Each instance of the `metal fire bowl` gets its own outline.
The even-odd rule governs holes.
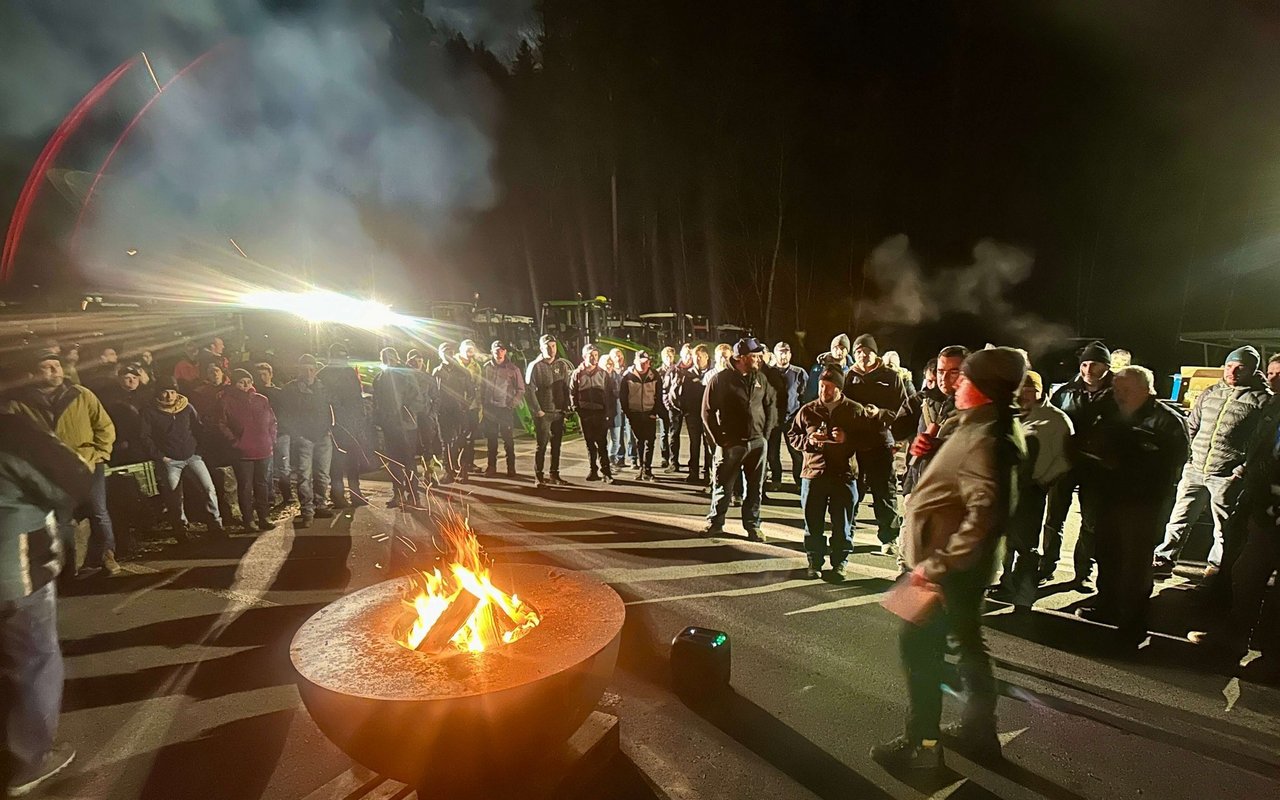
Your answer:
[[[530,604],[541,616],[540,624],[515,642],[483,652],[432,656],[412,651],[395,642],[393,634],[407,609],[403,604],[409,578],[384,581],[337,600],[311,616],[294,637],[290,650],[304,704],[320,729],[349,756],[375,772],[414,785],[464,793],[485,785],[500,775],[517,775],[573,735],[596,706],[615,666],[625,609],[619,595],[605,584],[578,573],[550,566],[514,564],[493,567],[493,584]]]

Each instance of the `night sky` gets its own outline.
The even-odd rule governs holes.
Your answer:
[[[0,215],[8,221],[31,166],[67,110],[118,63],[146,49],[162,83],[211,47],[223,48],[166,90],[120,148],[88,208],[76,248],[68,244],[88,186],[124,127],[155,92],[148,73],[135,69],[93,110],[44,179],[5,294],[31,294],[31,285],[146,285],[153,270],[171,288],[197,263],[211,270],[192,289],[233,267],[247,281],[256,276],[225,244],[233,237],[272,275],[300,277],[354,292],[374,291],[410,313],[428,299],[481,298],[513,313],[530,313],[543,300],[604,293],[635,313],[677,308],[751,326],[772,340],[804,331],[809,355],[842,330],[868,329],[916,363],[943,344],[993,341],[1047,347],[1062,336],[1098,336],[1165,373],[1199,352],[1175,347],[1179,331],[1271,325],[1280,261],[1280,13],[1269,3],[1072,0],[960,2],[690,2],[388,3],[203,1],[176,10],[160,3],[8,3],[0,14]],[[150,258],[124,261],[125,245]]]

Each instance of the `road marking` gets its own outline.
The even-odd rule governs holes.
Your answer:
[[[585,571],[598,579],[611,584],[628,584],[759,573],[774,571],[786,571],[802,569],[808,563],[804,557],[772,558],[718,563],[636,568],[601,568]]]
[[[886,587],[881,590],[836,600],[786,612],[784,616],[788,616],[851,608],[878,603],[890,587]]]
[[[806,579],[793,579],[766,585],[681,595],[667,596],[659,596],[627,602],[627,606],[651,604],[717,597],[739,597],[779,592],[797,588],[811,587],[815,585],[814,581]]]

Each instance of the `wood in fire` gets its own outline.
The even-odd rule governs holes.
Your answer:
[[[480,599],[468,591],[462,590],[441,615],[415,649],[419,652],[434,654],[448,647],[453,638],[466,623],[479,604]]]

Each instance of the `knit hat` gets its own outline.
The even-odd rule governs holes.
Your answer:
[[[1108,348],[1100,342],[1095,341],[1086,346],[1079,354],[1079,363],[1092,362],[1097,362],[1109,365],[1111,360],[1111,354]]]
[[[233,384],[243,379],[253,380],[253,376],[248,371],[241,368],[238,368],[231,371],[231,380]]]
[[[310,354],[306,354],[299,356],[298,365],[302,367],[313,367],[318,366],[318,362],[315,356]]]
[[[154,390],[157,394],[163,391],[168,390],[178,391],[179,387],[177,382],[173,377],[159,377],[154,383]]]
[[[52,360],[61,361],[60,355],[54,350],[47,348],[41,348],[32,352],[29,362],[30,367],[34,368],[45,361]]]
[[[967,357],[962,367],[962,373],[988,398],[997,404],[1006,405],[1012,402],[1014,394],[1022,384],[1027,371],[1027,363],[1022,354],[1012,348],[999,347],[978,351]]]
[[[140,366],[136,364],[130,364],[120,368],[117,373],[118,376],[131,375],[135,377],[142,377],[142,370]]]
[[[860,348],[864,348],[870,352],[878,354],[880,350],[875,340],[871,334],[861,334],[853,342],[853,349],[856,350]]]
[[[1224,364],[1229,364],[1235,362],[1240,362],[1244,367],[1247,373],[1251,374],[1257,371],[1261,362],[1261,357],[1258,351],[1252,346],[1246,345],[1232,351],[1225,359]]]
[[[833,350],[841,346],[846,351],[851,350],[850,338],[846,334],[842,333],[832,338],[829,350]]]
[[[1038,397],[1043,397],[1044,393],[1043,380],[1041,375],[1037,372],[1033,370],[1028,370],[1024,379],[1022,386],[1029,384],[1033,385],[1036,389]]]

